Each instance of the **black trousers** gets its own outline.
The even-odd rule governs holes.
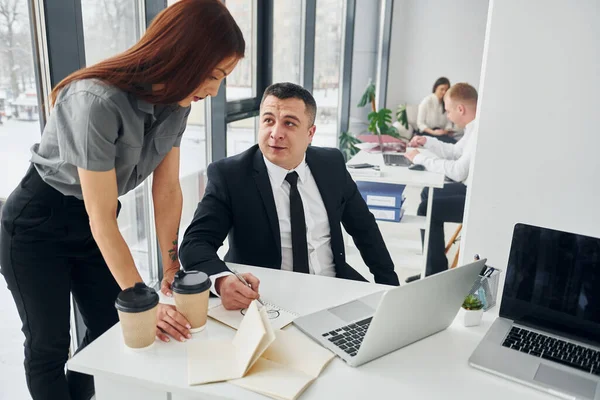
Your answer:
[[[466,186],[461,183],[446,183],[442,189],[434,189],[430,226],[427,261],[426,262],[426,276],[432,275],[443,271],[448,268],[448,262],[445,252],[444,222],[448,222],[461,223],[463,219],[466,191]],[[421,216],[425,216],[427,212],[428,188],[424,188],[421,194],[421,202],[418,208],[417,214]],[[424,231],[421,231],[422,243],[424,240]]]
[[[441,141],[442,142],[454,144],[458,141],[451,136],[447,135],[436,136],[425,132],[416,131],[414,134],[420,136],[426,136],[435,138]],[[435,128],[433,129],[437,129],[439,128]]]
[[[79,351],[119,321],[114,302],[120,289],[110,272],[90,231],[89,220],[82,201],[74,197],[63,195],[45,183],[32,166],[20,184],[7,200],[2,211],[0,238],[0,271],[4,277],[15,301],[22,323],[22,330],[25,336],[24,350],[25,358],[24,364],[27,384],[33,400],[88,400],[94,393],[93,378],[88,375],[64,371],[70,344],[70,293],[82,314],[87,330]]]

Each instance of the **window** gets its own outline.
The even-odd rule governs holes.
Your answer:
[[[29,166],[30,146],[40,141],[40,133],[38,98],[41,94],[36,86],[34,70],[34,62],[27,2],[20,0],[0,0],[0,171],[0,211],[4,201],[20,182]],[[4,279],[0,277],[0,313],[2,320],[0,327],[0,389],[2,395],[12,399],[30,399],[27,389],[23,367],[23,335],[20,330],[21,324],[12,296],[6,286]]]
[[[340,0],[317,0],[315,31],[315,50],[314,83],[313,95],[316,101],[318,110],[316,120],[317,131],[312,143],[317,146],[337,147],[337,139],[339,127],[338,114],[340,103],[340,73],[341,67],[344,2]]]
[[[82,15],[84,30],[84,37],[86,64],[91,65],[126,50],[136,42],[141,35],[139,27],[139,17],[138,0],[81,0]]]
[[[256,40],[255,13],[256,6],[254,0],[225,0],[226,5],[242,32],[246,45],[245,57],[240,61],[235,69],[226,79],[227,88],[226,95],[226,100],[228,101],[251,98],[256,96],[256,69],[255,44]]]
[[[204,101],[191,103],[191,111],[187,123],[187,127],[180,146],[180,183],[183,195],[183,205],[181,221],[179,231],[179,243],[181,243],[185,231],[191,222],[193,218],[198,202],[202,199],[206,183],[207,154],[206,131],[206,106]],[[179,0],[168,0],[168,6],[173,4]]]
[[[238,154],[246,150],[256,143],[257,125],[259,120],[258,117],[254,117],[232,122],[227,125],[227,156],[230,156]]]
[[[180,163],[180,182],[183,194],[183,207],[179,234],[180,244],[185,231],[191,222],[198,203],[202,198],[206,184],[206,180],[205,173],[207,165],[207,153],[205,113],[205,105],[203,101],[196,103],[192,103],[192,109],[188,118],[188,124],[181,143],[180,152],[181,156]]]
[[[273,83],[284,82],[301,83],[301,72],[300,74],[301,62],[302,25],[303,1],[274,1],[274,7],[273,30],[273,75],[272,79]]]

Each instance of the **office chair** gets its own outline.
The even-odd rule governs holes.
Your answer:
[[[452,236],[449,240],[445,248],[445,254],[449,254],[448,253],[452,246],[454,244],[460,240],[460,236],[459,235],[462,229],[462,224],[459,224],[457,228]],[[459,256],[460,248],[457,249],[457,250],[450,268],[455,268],[457,265]]]

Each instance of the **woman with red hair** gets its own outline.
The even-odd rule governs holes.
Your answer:
[[[220,84],[244,55],[245,43],[240,29],[220,0],[181,0],[160,13],[137,44],[123,53],[94,65],[75,72],[58,84],[51,93],[52,108],[40,142],[32,147],[31,165],[22,181],[9,197],[3,209],[0,238],[0,265],[19,312],[25,336],[25,370],[28,387],[33,399],[90,399],[94,392],[92,376],[64,372],[70,346],[70,293],[81,311],[87,330],[80,349],[98,337],[119,320],[114,305],[118,292],[142,281],[129,249],[118,228],[119,197],[135,188],[153,173],[152,190],[157,232],[163,261],[164,277],[161,289],[168,295],[174,274],[180,268],[177,252],[177,235],[182,209],[182,195],[179,179],[180,144],[192,103],[217,94]],[[179,341],[189,337],[189,323],[172,307],[159,304],[157,337],[168,342],[168,334]]]

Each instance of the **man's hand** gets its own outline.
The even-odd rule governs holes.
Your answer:
[[[420,147],[424,146],[427,141],[427,137],[423,136],[414,136],[410,141],[408,145],[408,147]]]
[[[185,317],[176,310],[175,306],[163,304],[159,303],[157,311],[157,324],[156,335],[162,342],[169,342],[170,340],[166,333],[179,341],[183,341],[192,337],[190,331],[191,326]]]
[[[175,274],[180,270],[179,265],[174,266],[174,267],[164,270],[163,274],[163,278],[161,284],[161,292],[167,296],[171,297],[173,296],[172,291],[172,285],[174,278]]]
[[[419,150],[414,149],[410,151],[406,153],[405,152],[405,157],[411,161],[411,162],[414,160],[415,156],[419,154],[420,153]]]
[[[215,290],[220,296],[224,307],[228,310],[236,310],[246,308],[249,306],[252,301],[259,298],[258,289],[260,282],[256,277],[249,273],[243,273],[242,275],[250,287],[241,282],[235,275],[230,275],[218,278],[215,282]]]
[[[442,136],[447,134],[450,132],[444,129],[437,129],[435,130],[434,131],[434,135],[438,136]]]

